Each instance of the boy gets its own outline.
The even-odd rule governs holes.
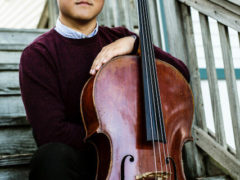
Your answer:
[[[95,74],[101,67],[105,63],[116,56],[130,54],[137,54],[137,49],[139,45],[139,38],[133,33],[122,27],[110,28],[97,25],[97,16],[101,11],[104,4],[104,0],[58,0],[59,10],[59,18],[55,27],[48,32],[40,36],[23,51],[19,68],[20,86],[27,117],[30,122],[33,129],[33,135],[38,147],[31,161],[31,171],[28,179],[41,180],[59,179],[57,180],[80,179],[85,179],[89,180],[94,179],[97,165],[97,156],[93,146],[83,143],[84,131],[79,110],[81,90],[90,76]],[[169,63],[176,67],[185,77],[189,82],[189,74],[185,65],[179,60],[164,52],[160,48],[154,47],[156,57]]]

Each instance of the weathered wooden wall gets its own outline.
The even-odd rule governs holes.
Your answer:
[[[188,157],[186,162],[189,163],[188,167],[192,167],[189,172],[191,172],[189,178],[210,175],[210,172],[207,165],[208,159],[212,159],[217,167],[221,169],[222,173],[226,173],[234,179],[240,179],[240,175],[239,171],[240,167],[239,154],[240,144],[239,146],[240,119],[238,91],[237,92],[236,81],[232,59],[232,54],[229,39],[228,27],[232,28],[239,33],[240,29],[239,23],[240,17],[240,6],[223,0],[169,0],[164,2],[166,15],[170,21],[167,21],[169,37],[173,34],[173,36],[169,38],[170,52],[174,54],[178,57],[185,57],[191,76],[191,85],[193,90],[195,102],[195,122],[193,128],[193,135],[195,139],[194,143],[186,145],[190,147],[185,149],[187,154],[194,155],[189,159]],[[208,17],[215,19],[218,23],[219,34],[220,36],[223,59],[229,98],[235,140],[236,150],[234,150],[227,145],[223,124],[222,111],[220,104],[218,81],[216,74],[216,68],[214,62],[212,43],[212,38],[210,34],[210,29],[208,21]],[[212,134],[208,129],[206,125],[207,113],[205,115],[203,99],[200,81],[200,77],[197,58],[193,27],[190,8],[196,9],[199,13],[200,22],[208,77],[211,102],[213,107],[212,109],[215,127],[215,134]],[[183,43],[182,49],[173,49]],[[178,30],[176,33],[176,27]]]
[[[19,78],[18,73],[20,56],[23,49],[28,44],[35,38],[39,35],[46,31],[44,30],[21,30],[1,29],[0,32],[0,146],[0,179],[4,180],[11,179],[27,179],[28,171],[28,165],[33,153],[36,149],[36,146],[32,136],[32,132],[28,122],[26,120],[25,112],[21,97],[19,86]]]

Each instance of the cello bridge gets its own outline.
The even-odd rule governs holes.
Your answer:
[[[156,171],[158,172],[147,172],[140,175],[138,175],[136,176],[136,180],[161,180],[168,179],[170,175],[170,173],[166,172]]]

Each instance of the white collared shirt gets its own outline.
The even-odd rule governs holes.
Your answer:
[[[91,33],[88,35],[86,35],[82,33],[72,29],[68,27],[61,23],[61,22],[58,17],[56,24],[55,30],[60,34],[65,37],[73,39],[79,39],[90,38],[96,35],[98,31],[98,21],[96,26],[95,28],[92,33]]]

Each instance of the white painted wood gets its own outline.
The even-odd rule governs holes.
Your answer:
[[[203,41],[204,50],[207,68],[207,72],[211,97],[212,110],[213,112],[214,122],[216,134],[216,141],[222,145],[226,148],[227,146],[223,121],[222,111],[220,101],[219,91],[217,79],[216,70],[214,59],[212,43],[209,25],[208,18],[208,17],[200,13],[199,15],[200,17],[201,29]]]
[[[239,172],[240,166],[240,161],[238,160],[224,148],[213,139],[205,132],[200,128],[199,128],[196,126],[194,126],[193,131],[193,136],[196,143],[199,147],[203,150],[217,162],[225,172],[233,178],[239,180],[240,178],[240,170]]]
[[[200,12],[211,17],[224,24],[238,31],[240,31],[240,15],[234,14],[236,13],[231,12],[223,7],[219,6],[218,6],[214,3],[208,0],[177,0],[198,10]]]
[[[191,76],[191,83],[192,89],[194,96],[195,110],[195,114],[196,124],[200,127],[205,131],[207,132],[206,119],[203,104],[202,94],[200,80],[200,76],[198,66],[196,51],[195,45],[194,38],[192,23],[190,9],[189,7],[183,4],[181,4],[182,14],[184,21],[183,20],[183,25],[185,33],[185,37],[187,42],[187,46],[186,46],[188,54],[188,65]]]
[[[240,158],[240,110],[238,92],[236,83],[236,79],[234,70],[233,61],[230,43],[229,40],[228,28],[219,22],[218,25],[220,37],[222,51],[224,64],[224,68],[226,79],[228,91],[230,106],[232,122],[236,148],[236,156],[239,160]]]

